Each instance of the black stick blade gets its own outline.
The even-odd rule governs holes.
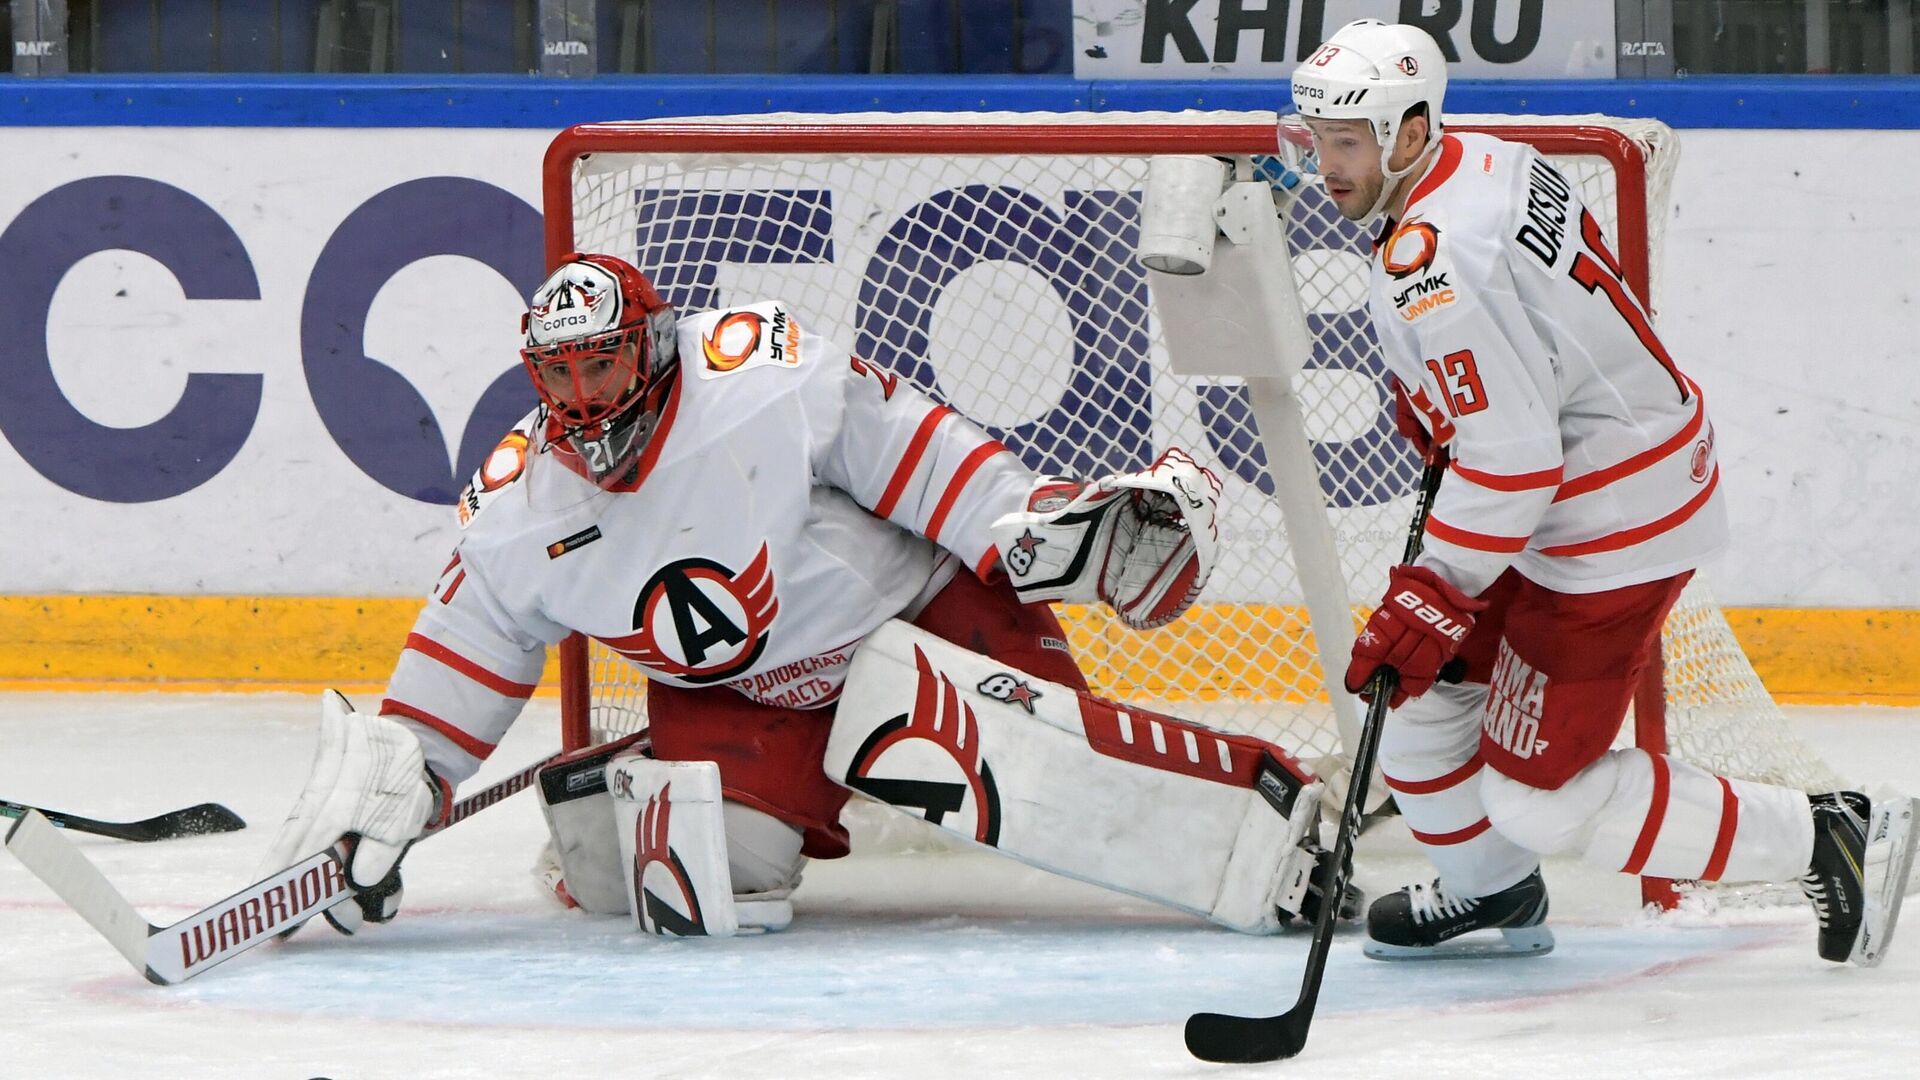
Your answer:
[[[208,802],[151,818],[142,823],[151,827],[155,839],[230,832],[244,829],[247,823],[238,814],[221,804]]]
[[[149,818],[131,822],[98,820],[57,810],[0,800],[0,817],[23,818],[29,812],[38,811],[53,827],[141,843],[194,835],[229,832],[245,828],[246,822],[231,810],[221,804],[207,803],[159,814]]]
[[[1292,1058],[1304,1048],[1312,1013],[1297,1006],[1282,1015],[1270,1017],[1244,1017],[1214,1013],[1198,1013],[1190,1016],[1185,1027],[1185,1043],[1191,1054],[1202,1060],[1221,1063],[1257,1063]]]

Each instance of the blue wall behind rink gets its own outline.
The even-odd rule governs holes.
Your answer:
[[[783,79],[712,76],[561,81],[491,76],[432,81],[406,77],[223,77],[0,79],[0,127],[475,129],[551,130],[585,120],[772,111],[1087,110],[1285,108],[1285,84],[1271,81],[1093,82],[1051,77],[820,77]],[[261,299],[252,259],[282,257],[277,251],[248,252],[230,225],[191,193],[149,178],[110,175],[61,184],[0,226],[0,285],[25,303],[0,304],[0,324],[29,346],[1,368],[14,369],[17,401],[0,408],[0,424],[36,471],[71,493],[109,502],[147,503],[190,492],[223,471],[249,437],[263,390],[260,373],[193,374],[179,407],[161,422],[125,430],[97,424],[67,403],[44,348],[48,302],[66,270],[88,254],[110,248],[143,251],[180,273],[190,298]],[[389,491],[423,502],[448,502],[496,436],[531,403],[516,368],[500,374],[459,430],[442,431],[417,387],[365,353],[361,340],[373,296],[399,269],[431,254],[464,254],[496,269],[524,296],[541,273],[538,211],[510,193],[470,177],[422,176],[376,195],[348,216],[310,271],[299,345],[314,406],[346,456]],[[1449,89],[1449,106],[1458,111],[1653,115],[1678,126],[1920,128],[1920,82],[1898,79],[1809,77],[1658,82],[1461,82]],[[1144,411],[1116,435],[1103,460],[1062,459],[1017,431],[1003,433],[1037,468],[1078,473],[1137,466],[1149,458]],[[1255,449],[1233,435],[1248,429],[1244,403],[1231,395],[1203,402],[1223,463],[1257,484],[1266,479]],[[1325,467],[1386,454],[1408,484],[1412,467],[1393,448],[1384,412],[1365,439],[1317,447]],[[1083,342],[1082,379],[1125,367],[1146,394],[1144,346]],[[855,349],[923,377],[922,343],[870,339],[864,331]],[[1116,281],[1143,308],[1146,282],[1129,265],[1102,265],[1095,279]],[[697,282],[663,282],[677,302],[697,309],[716,302]],[[1375,372],[1373,357],[1341,355],[1330,365]],[[1338,506],[1367,501],[1365,496],[1336,488],[1327,494]],[[1018,251],[1005,256],[1040,266],[1045,253]],[[100,225],[84,237],[64,224],[79,220]],[[30,171],[31,158],[17,156],[9,167]],[[913,296],[915,310],[930,311],[930,297]],[[433,155],[422,153],[418,168],[434,170]]]
[[[1083,83],[1061,79],[892,79],[464,80],[80,77],[0,80],[0,275],[1,400],[0,484],[21,511],[0,525],[0,547],[44,552],[0,570],[0,592],[200,592],[353,596],[410,594],[445,558],[446,503],[532,396],[512,350],[518,303],[543,273],[537,161],[552,132],[576,120],[766,110],[1232,108],[1283,105],[1282,83]],[[1857,568],[1887,564],[1874,538],[1912,534],[1916,513],[1898,498],[1859,501],[1858,491],[1900,491],[1911,424],[1879,403],[1903,401],[1905,350],[1885,318],[1915,286],[1896,207],[1920,145],[1913,131],[1752,132],[1692,133],[1681,180],[1691,204],[1673,279],[1687,283],[1662,325],[1719,386],[1730,447],[1744,416],[1752,490],[1737,519],[1771,534],[1802,518],[1792,544],[1754,545],[1736,602],[1887,604],[1920,605],[1920,571],[1903,570],[1896,586]],[[1642,113],[1678,124],[1920,129],[1914,81],[1814,78],[1632,84],[1460,84],[1449,97],[1459,110]],[[1215,387],[1201,404],[1223,466],[1260,477],[1235,388]],[[1411,462],[1393,440],[1384,401],[1370,429],[1332,433],[1316,454],[1397,455],[1390,466],[1410,484]],[[1097,444],[1103,459],[1040,462],[1076,472],[1138,464],[1148,429],[1135,413]],[[1137,347],[1080,339],[1073,386],[1142,369]],[[1032,213],[1060,215],[1059,244],[1015,253],[1043,271],[1063,252],[1074,267],[1095,265],[1075,231],[1090,216],[1050,202]],[[1831,194],[1867,178],[1859,226],[1836,230]],[[916,354],[912,320],[899,341],[847,327],[862,351]],[[1841,385],[1808,378],[1805,356],[1858,358]],[[90,542],[45,550],[44,521],[66,521]],[[1325,366],[1373,371],[1378,361],[1357,350],[1323,357]],[[1097,277],[1137,301],[1140,281],[1120,265]],[[1335,505],[1364,510],[1362,495],[1334,490]],[[1809,289],[1831,319],[1804,319]],[[1802,485],[1810,467],[1847,481]],[[941,208],[902,208],[907,225]],[[321,511],[344,497],[353,516]],[[694,297],[702,281],[667,282]],[[931,291],[908,296],[924,314]]]
[[[1036,76],[824,76],[777,79],[747,76],[622,77],[569,81],[511,77],[420,78],[379,76],[226,76],[143,78],[84,76],[47,79],[0,79],[0,126],[172,126],[548,128],[584,121],[779,111],[821,112],[947,110],[1075,111],[1286,108],[1285,85],[1275,81],[1092,81]],[[1920,129],[1920,79],[1897,77],[1726,77],[1662,81],[1458,81],[1448,89],[1451,111],[1556,114],[1590,112],[1655,117],[1679,128]]]

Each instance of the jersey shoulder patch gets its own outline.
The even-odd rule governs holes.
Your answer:
[[[483,461],[458,499],[456,508],[460,526],[463,530],[469,527],[483,509],[503,492],[521,480],[526,473],[531,453],[533,434],[541,411],[537,409],[509,431]]]
[[[693,362],[700,379],[715,379],[758,367],[797,368],[801,362],[801,331],[785,305],[777,301],[767,301],[702,313],[681,322],[680,350],[684,362]]]
[[[1386,275],[1386,294],[1397,318],[1410,324],[1458,302],[1461,285],[1452,255],[1453,244],[1448,242],[1444,215],[1423,213],[1397,225],[1380,249],[1381,266]]]

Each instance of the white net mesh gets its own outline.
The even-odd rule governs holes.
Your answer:
[[[628,257],[683,311],[780,298],[807,324],[916,383],[985,427],[1037,470],[1083,476],[1140,468],[1169,444],[1190,448],[1225,480],[1221,562],[1200,605],[1172,627],[1137,634],[1096,610],[1063,609],[1072,644],[1097,691],[1271,738],[1311,761],[1337,762],[1341,748],[1246,386],[1231,378],[1191,378],[1172,373],[1145,274],[1133,257],[1146,156],[1181,139],[1275,124],[1273,113],[1211,114],[760,116],[713,120],[705,142],[677,121],[673,140],[647,142],[650,124],[618,125],[632,137],[572,165],[573,247]],[[1367,238],[1311,186],[1293,203],[1287,227],[1315,347],[1297,384],[1349,601],[1376,597],[1404,539],[1418,463],[1393,431],[1382,363],[1367,315]],[[1667,637],[1668,737],[1674,752],[1724,772],[1819,788],[1834,787],[1830,771],[1792,737],[1703,587],[1693,586],[1673,616]],[[1511,130],[1517,125],[1572,133],[1592,124],[1627,133],[1646,165],[1649,214],[1623,207],[1619,174],[1597,150],[1553,155],[1614,240],[1640,235],[1656,255],[1675,143],[1658,122],[1582,117],[1450,117],[1450,127]],[[595,646],[590,669],[594,729],[628,731],[644,722],[644,692],[627,662]],[[856,123],[894,125],[884,153],[801,153],[779,134]],[[1058,129],[1042,152],[996,148],[993,129],[1046,123]],[[1136,151],[1091,153],[1077,145],[1080,135],[1148,125]],[[964,152],[930,138],[952,124],[972,125]],[[1183,141],[1179,153],[1206,152],[1203,142]],[[1276,172],[1280,158],[1253,161]]]

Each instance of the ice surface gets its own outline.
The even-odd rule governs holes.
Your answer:
[[[1637,910],[1633,882],[1555,862],[1548,866],[1558,950],[1546,959],[1410,965],[1365,960],[1352,932],[1336,944],[1315,1029],[1302,1059],[1259,1069],[1210,1067],[1185,1055],[1179,1025],[1195,1009],[1274,1013],[1293,1001],[1306,938],[1251,939],[985,855],[869,856],[810,866],[792,930],[759,940],[665,941],[629,934],[621,922],[562,911],[541,896],[527,871],[544,830],[534,798],[522,795],[415,849],[402,918],[350,941],[317,924],[175,988],[152,987],[16,861],[0,854],[0,1079],[103,1078],[768,1077],[1190,1077],[1288,1072],[1347,1077],[1888,1077],[1920,1075],[1920,914],[1914,913],[1882,968],[1837,968],[1814,957],[1812,917],[1803,907],[1648,918]],[[209,799],[227,803],[254,825],[241,833],[144,845],[75,837],[151,921],[169,923],[249,883],[308,766],[318,700],[284,695],[0,695],[0,797],[106,818],[135,818]],[[1904,709],[1790,709],[1795,724],[1842,773],[1920,788],[1920,713]],[[1370,889],[1387,888],[1427,872],[1396,826],[1364,839],[1359,876]],[[505,774],[542,755],[557,740],[551,705],[537,701],[479,780]]]

